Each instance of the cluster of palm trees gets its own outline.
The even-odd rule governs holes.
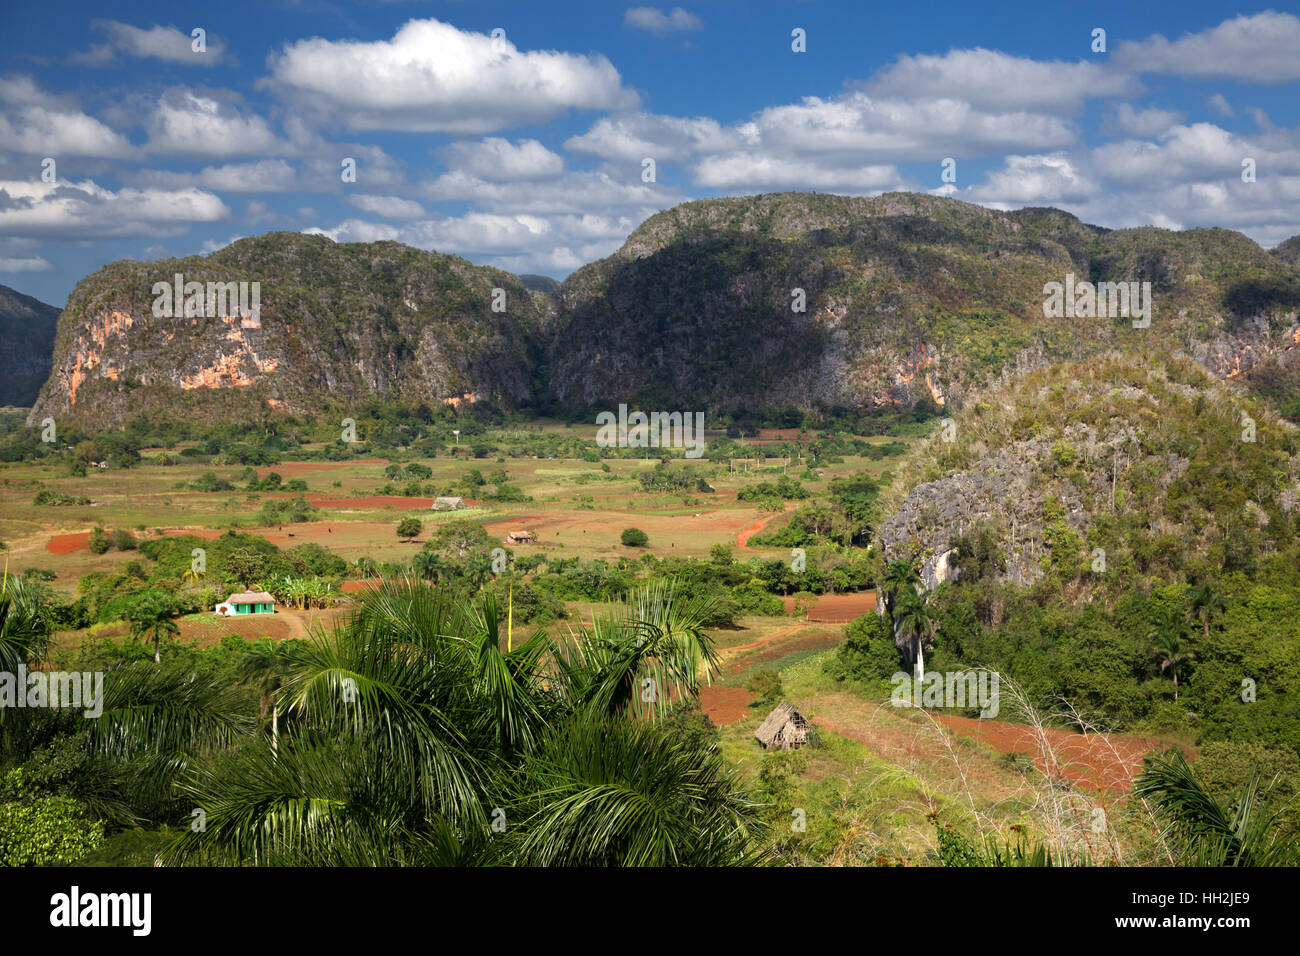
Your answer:
[[[416,578],[441,585],[461,584],[474,592],[489,580],[492,570],[492,558],[486,553],[472,553],[459,560],[448,558],[436,551],[425,549],[412,556],[411,563],[412,572]]]
[[[186,830],[164,857],[171,862],[331,865],[348,864],[736,864],[758,860],[759,807],[745,798],[717,752],[687,744],[665,721],[718,667],[712,643],[701,627],[709,609],[662,584],[646,588],[562,639],[539,634],[517,645],[502,631],[508,620],[490,594],[470,604],[416,581],[386,581],[365,592],[351,620],[298,641],[260,648],[245,660],[244,678],[259,694],[261,719],[252,735],[219,747],[199,739],[175,784],[182,798],[203,811],[204,828]]]
[[[928,603],[919,572],[914,561],[903,559],[896,559],[886,564],[879,583],[879,589],[887,617],[891,622],[896,644],[903,652],[908,662],[914,664],[916,680],[924,680],[924,649],[933,645],[938,629],[938,621]]]

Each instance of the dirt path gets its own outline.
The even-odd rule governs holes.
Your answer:
[[[787,503],[783,511],[778,513],[774,513],[759,519],[742,528],[737,534],[736,540],[738,548],[743,551],[753,551],[747,545],[748,540],[762,529],[771,521],[793,510],[794,505]]]
[[[806,626],[803,622],[797,622],[773,632],[762,639],[745,644],[720,649],[719,657],[724,658],[735,653],[749,650],[767,645],[779,640],[784,637],[789,635]]]

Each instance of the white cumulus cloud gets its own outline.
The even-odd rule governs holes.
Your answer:
[[[414,219],[423,217],[427,214],[424,208],[417,201],[391,196],[357,194],[348,197],[348,202],[367,212],[390,219]]]
[[[0,144],[21,153],[57,159],[69,155],[108,158],[127,158],[136,153],[135,147],[123,136],[100,121],[84,113],[67,98],[50,95],[38,88],[32,78],[27,76],[0,78]]]
[[[0,234],[78,239],[182,234],[193,224],[222,220],[229,216],[229,210],[217,196],[199,189],[166,190],[125,188],[115,191],[101,187],[90,180],[64,184],[9,180],[0,182]]]
[[[478,142],[457,142],[441,149],[439,154],[445,163],[454,170],[485,180],[496,182],[547,179],[562,174],[564,167],[563,159],[536,140],[529,140],[516,144],[500,137],[490,137]]]
[[[550,51],[521,51],[507,39],[459,29],[436,20],[411,20],[390,39],[377,41],[336,41],[314,38],[292,42],[270,58],[270,85],[288,99],[326,119],[338,121],[354,129],[446,132],[475,135],[521,124],[543,122],[573,109],[606,110],[636,107],[638,96],[623,86],[620,75],[606,57]]]
[[[147,121],[149,136],[147,147],[151,152],[178,155],[195,155],[214,157],[268,153],[277,151],[279,144],[263,118],[255,114],[240,112],[228,99],[186,89],[170,89],[160,97]]]
[[[1267,84],[1300,81],[1300,18],[1292,14],[1267,11],[1259,14],[1238,16],[1202,32],[1187,34],[1174,42],[1158,34],[1145,40],[1124,42],[1119,45],[1112,58],[1113,65],[1127,70],[1192,77],[1222,77]]]

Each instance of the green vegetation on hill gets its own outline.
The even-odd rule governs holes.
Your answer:
[[[808,413],[857,427],[928,416],[1028,355],[1055,361],[1117,349],[1187,349],[1218,376],[1237,376],[1278,401],[1292,402],[1300,388],[1300,366],[1295,357],[1300,274],[1288,243],[1272,254],[1229,230],[1100,229],[1054,209],[992,210],[941,197],[898,193],[869,198],[793,193],[704,200],[661,212],[643,223],[614,255],[576,270],[560,287],[390,242],[337,244],[321,236],[281,233],[243,239],[205,258],[113,263],[79,283],[59,321],[52,371],[29,421],[51,416],[66,427],[119,427],[142,415],[150,421],[259,422],[312,414],[355,418],[374,396],[426,409],[483,403],[500,409],[583,415],[628,401],[652,409],[775,421]],[[1156,311],[1149,328],[1134,329],[1126,316],[1070,321],[1043,316],[1044,286],[1069,274],[1081,282],[1150,282]],[[216,317],[157,318],[145,291],[179,273],[189,282],[260,282],[260,328]]]
[[[1103,726],[1169,735],[1196,743],[1300,750],[1300,458],[1298,430],[1187,362],[1112,355],[1027,373],[971,399],[946,434],[940,429],[901,466],[897,483],[882,503],[881,556],[912,563],[932,592],[928,603],[938,626],[925,665],[942,671],[984,666],[1011,676],[1037,702],[1065,701]],[[853,633],[835,665],[838,675],[874,681],[884,675],[892,634]]]
[[[562,285],[563,309],[550,327],[550,386],[559,405],[580,408],[599,400],[635,400],[651,406],[741,410],[784,404],[806,407],[908,407],[937,398],[956,399],[1028,354],[1054,361],[1115,349],[1194,348],[1196,358],[1218,374],[1277,383],[1292,395],[1300,391],[1300,367],[1291,353],[1300,309],[1300,273],[1286,253],[1272,256],[1246,237],[1227,230],[1099,229],[1055,209],[996,211],[940,197],[906,194],[861,198],[791,193],[697,201],[663,211],[642,224],[615,255],[577,270]],[[1080,282],[1151,282],[1155,314],[1149,328],[1134,329],[1126,316],[1070,321],[1043,317],[1044,284],[1065,281],[1068,272]],[[616,396],[605,395],[595,376],[619,382]],[[796,288],[806,294],[806,312],[793,309]],[[648,353],[633,346],[649,334],[655,345]]]

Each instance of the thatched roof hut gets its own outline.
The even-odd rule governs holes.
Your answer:
[[[756,731],[755,736],[764,749],[774,748],[786,750],[806,744],[809,737],[810,725],[806,718],[787,702],[782,701],[768,716]]]

